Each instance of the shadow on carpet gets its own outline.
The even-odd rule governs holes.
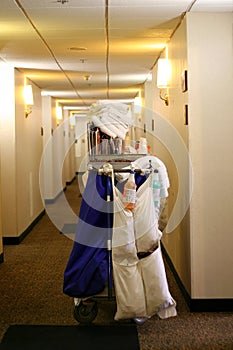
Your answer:
[[[15,325],[9,327],[0,345],[0,350],[71,350],[135,350],[139,350],[139,344],[138,340],[137,329],[135,325],[124,325],[102,326],[97,325],[65,326],[25,325]]]

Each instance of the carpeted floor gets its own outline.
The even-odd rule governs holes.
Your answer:
[[[79,326],[73,316],[73,300],[62,293],[63,275],[64,269],[72,247],[73,241],[68,236],[60,233],[45,214],[38,223],[20,245],[14,246],[4,246],[4,263],[0,265],[0,340],[10,325],[75,325]],[[190,313],[183,297],[167,264],[165,263],[171,294],[177,302],[178,317],[162,320],[155,316],[142,325],[137,327],[140,346],[140,350],[233,350],[233,313]],[[94,321],[94,325],[106,325],[117,324],[114,320],[115,306],[115,301],[99,301],[98,306],[98,315]],[[78,212],[81,200],[76,181],[67,187],[66,194],[68,200],[74,211]]]

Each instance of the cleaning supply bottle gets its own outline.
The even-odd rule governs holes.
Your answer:
[[[159,173],[157,169],[155,169],[152,176],[152,180],[153,198],[155,208],[158,208],[160,204],[160,189],[161,187],[159,179]]]
[[[136,196],[136,189],[135,176],[135,172],[132,168],[130,171],[129,177],[127,181],[124,186],[123,199],[124,208],[127,209],[132,210],[135,208]]]

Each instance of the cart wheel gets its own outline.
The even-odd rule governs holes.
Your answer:
[[[88,324],[92,322],[96,317],[98,312],[98,306],[96,301],[92,300],[88,300],[86,301],[81,301],[79,304],[75,306],[74,311],[74,318],[79,322],[84,324]]]

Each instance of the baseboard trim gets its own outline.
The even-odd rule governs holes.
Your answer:
[[[190,297],[179,276],[174,266],[172,261],[165,248],[163,244],[161,242],[161,246],[163,254],[171,270],[178,285],[189,308],[190,310]]]
[[[189,308],[191,312],[233,312],[233,299],[227,299],[229,298],[223,299],[192,299],[183,284],[173,264],[171,259],[162,243],[161,245],[163,254],[171,270],[180,289]]]
[[[6,245],[16,245],[20,244],[23,240],[30,232],[33,228],[41,219],[44,215],[45,214],[45,210],[44,209],[28,227],[25,231],[22,232],[22,234],[16,237],[3,237],[3,244]]]
[[[4,254],[2,252],[0,255],[0,263],[3,263],[4,261]]]
[[[68,186],[72,184],[76,179],[76,174],[72,179],[71,181],[67,181],[66,184]]]
[[[233,299],[190,299],[190,310],[193,312],[233,312]]]
[[[45,205],[54,204],[61,195],[62,193],[66,191],[67,188],[65,187],[64,186],[63,190],[62,190],[56,195],[57,196],[51,199],[44,199],[44,201]]]

